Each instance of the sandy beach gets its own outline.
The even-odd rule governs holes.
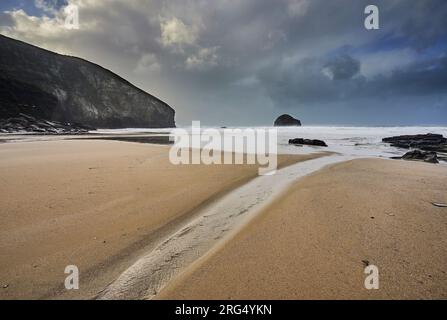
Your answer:
[[[257,165],[173,166],[168,159],[169,147],[165,146],[114,141],[88,140],[67,140],[6,143],[0,144],[0,195],[1,199],[0,216],[0,299],[10,299],[93,298],[141,255],[151,249],[166,235],[171,233],[193,216],[199,208],[257,176]],[[63,286],[65,277],[64,270],[67,265],[78,265],[81,275],[80,290],[66,291]],[[317,155],[279,156],[279,168],[301,161],[317,157]]]
[[[447,222],[446,209],[434,206],[431,202],[446,203],[447,173],[445,165],[381,159],[358,159],[329,166],[300,179],[231,235],[220,240],[211,249],[172,278],[161,292],[157,292],[156,299],[417,299],[447,298]],[[0,299],[94,299],[138,260],[157,247],[167,237],[180,230],[202,210],[257,176],[257,165],[171,165],[168,156],[169,146],[106,140],[55,140],[51,141],[11,142],[0,144],[0,192],[2,205],[0,209]],[[80,271],[80,290],[66,291],[63,285],[66,275],[63,271],[67,265],[77,265]],[[364,269],[367,264],[378,266],[380,274],[380,290],[364,289]],[[323,154],[279,155],[278,162],[280,168],[327,155]]]
[[[447,209],[434,206],[432,202],[447,203],[447,169],[443,166],[413,162],[373,159],[360,159],[330,166],[296,182],[290,191],[261,213],[231,239],[213,250],[190,266],[158,295],[157,299],[447,299]],[[379,270],[380,290],[366,290],[364,286],[364,267],[369,264],[377,266]]]

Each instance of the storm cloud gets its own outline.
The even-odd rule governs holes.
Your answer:
[[[364,28],[364,9],[371,1],[340,0],[336,1],[314,0],[221,0],[207,1],[183,0],[161,1],[127,0],[86,0],[50,1],[40,0],[27,7],[20,6],[21,1],[9,1],[10,7],[1,6],[0,33],[62,53],[79,56],[102,65],[118,73],[140,87],[164,100],[176,109],[178,124],[190,124],[192,120],[200,120],[209,125],[269,125],[278,114],[289,112],[302,119],[304,123],[382,124],[447,124],[447,4],[442,0],[422,0],[415,2],[401,0],[373,1],[380,9],[380,30],[368,30]],[[80,30],[69,30],[64,27],[66,5],[75,5],[79,7]]]

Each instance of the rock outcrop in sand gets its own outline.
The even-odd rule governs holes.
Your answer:
[[[401,156],[403,160],[407,160],[422,161],[432,163],[440,163],[437,159],[437,153],[435,152],[426,152],[418,150],[408,151],[405,155]]]
[[[446,161],[447,159],[447,138],[444,138],[442,134],[437,134],[427,133],[429,134],[409,135],[404,135],[385,138],[381,140],[386,143],[390,143],[394,147],[409,149],[415,149],[408,152],[402,157],[393,157],[397,159],[416,160],[434,163],[438,163],[438,152],[439,154],[439,159]]]
[[[72,123],[63,123],[56,121],[50,121],[43,119],[37,119],[31,116],[21,113],[16,117],[5,119],[0,119],[0,133],[29,132],[39,134],[78,134],[87,133],[95,128],[93,128]]]
[[[98,128],[114,128],[137,127],[150,128],[175,127],[174,117],[176,112],[168,105],[162,101],[138,88],[112,72],[100,66],[82,59],[58,54],[0,35],[0,119],[6,120],[17,117],[22,114],[38,119],[63,123],[77,123],[87,126]]]
[[[418,149],[426,151],[430,151],[441,152],[447,153],[447,138],[444,138],[442,134],[437,134],[427,133],[429,134],[410,135],[406,135],[391,137],[389,137],[382,139],[383,142],[392,144],[391,146],[408,149]]]
[[[316,139],[310,139],[296,138],[294,139],[289,139],[289,144],[300,145],[307,145],[316,146],[327,147],[327,145],[324,141]]]

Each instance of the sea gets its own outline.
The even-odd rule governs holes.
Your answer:
[[[383,138],[392,136],[420,134],[432,133],[441,134],[447,137],[447,127],[415,126],[375,127],[332,126],[304,126],[300,127],[277,127],[278,154],[305,154],[323,151],[328,151],[351,157],[383,157],[385,158],[401,156],[409,150],[392,147],[389,144],[381,142]],[[99,130],[95,131],[96,134],[117,135],[126,135],[130,134],[134,135],[155,134],[171,134],[173,129],[151,129],[129,128],[128,129],[106,130]],[[289,145],[288,141],[293,138],[317,139],[325,141],[328,146],[327,148],[308,146],[301,146]],[[243,130],[248,128],[257,129],[273,129],[273,127],[230,127],[226,128],[212,127],[203,127],[200,129],[215,129],[222,133],[226,129],[239,129]],[[182,127],[189,133],[191,133],[191,127]]]

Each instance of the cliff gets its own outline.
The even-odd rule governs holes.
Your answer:
[[[12,118],[24,114],[40,119],[65,123],[75,123],[85,126],[99,128],[118,128],[133,127],[152,128],[175,127],[175,111],[166,103],[136,87],[124,79],[103,67],[79,58],[61,55],[0,35],[0,119]]]

